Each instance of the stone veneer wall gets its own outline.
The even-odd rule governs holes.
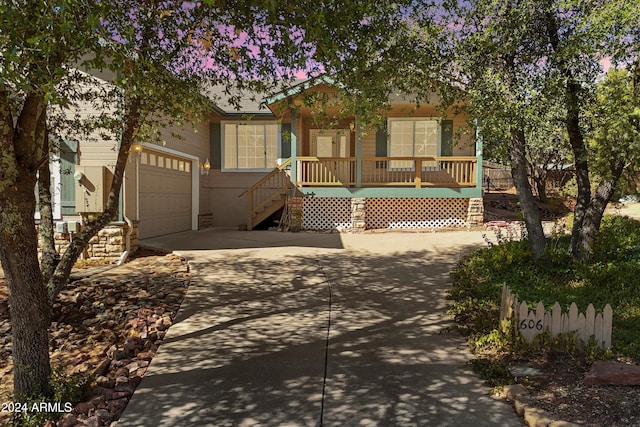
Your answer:
[[[467,218],[467,222],[469,226],[473,226],[482,225],[484,221],[484,207],[482,198],[472,198],[469,200],[469,204]]]
[[[198,215],[198,229],[201,230],[199,229],[209,228],[213,226],[213,215],[214,214],[210,213],[208,214],[204,214]]]
[[[109,225],[103,229],[95,236],[90,240],[89,244],[85,250],[85,257],[92,259],[102,259],[117,260],[126,249],[126,235],[129,228],[127,223],[115,223]],[[73,236],[71,233],[54,233],[55,246],[58,253],[63,253],[68,247]],[[132,252],[139,244],[137,229],[138,231],[138,224],[134,221],[131,237],[131,248]]]

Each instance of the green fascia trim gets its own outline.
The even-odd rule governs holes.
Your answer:
[[[298,190],[306,196],[333,198],[478,198],[482,197],[482,190],[477,187],[455,188],[423,188],[419,189],[413,188],[381,188],[377,187],[359,188],[333,187],[303,187]]]
[[[272,96],[263,100],[261,104],[270,105],[277,102],[287,98],[287,97],[301,93],[312,87],[316,86],[323,83],[326,83],[330,85],[338,85],[333,78],[326,76],[321,76],[314,79],[312,79],[291,87]]]

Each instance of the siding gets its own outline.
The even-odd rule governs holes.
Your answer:
[[[237,227],[242,224],[246,224],[246,220],[247,198],[246,194],[240,196],[244,191],[265,175],[265,173],[255,172],[222,172],[218,170],[212,170],[209,176],[209,184],[206,189],[209,197],[209,206],[210,210],[213,214],[213,226],[218,227]]]

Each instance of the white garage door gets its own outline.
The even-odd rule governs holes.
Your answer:
[[[140,239],[184,231],[191,230],[192,220],[192,170],[190,160],[156,152],[146,151],[141,154],[139,176],[140,181],[139,186],[139,235]]]

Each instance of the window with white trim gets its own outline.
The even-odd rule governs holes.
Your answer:
[[[251,170],[255,171],[270,170],[277,166],[278,152],[278,124],[272,123],[246,122],[228,122],[223,124],[223,143],[222,170]]]
[[[389,144],[388,155],[391,157],[434,157],[440,155],[440,123],[438,119],[420,118],[399,118],[395,119],[388,119]],[[390,162],[389,168],[413,168],[413,161],[397,160]],[[437,162],[422,162],[423,167],[435,167]]]

